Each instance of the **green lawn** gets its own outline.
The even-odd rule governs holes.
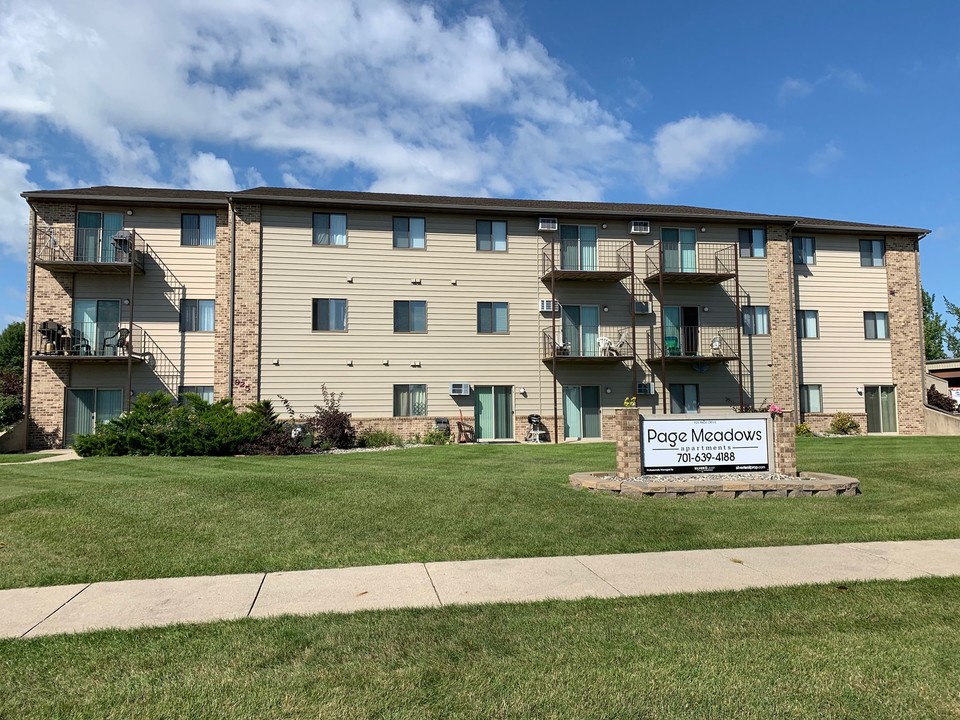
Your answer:
[[[0,464],[11,464],[29,462],[53,456],[53,453],[33,453],[31,454],[0,454]]]
[[[663,597],[403,611],[249,621],[0,642],[0,718],[345,718],[464,718],[691,719],[851,718],[903,720],[960,716],[960,635],[955,611],[960,604],[960,580],[924,579],[904,583],[886,582]]]
[[[548,446],[450,446],[380,453],[282,458],[110,458],[8,467],[0,475],[0,588],[117,579],[231,573],[423,561],[869,540],[960,537],[960,438],[858,438],[838,440],[800,439],[799,454],[802,469],[840,472],[862,479],[862,497],[747,501],[633,501],[570,489],[569,472],[613,468],[614,452],[611,444]]]

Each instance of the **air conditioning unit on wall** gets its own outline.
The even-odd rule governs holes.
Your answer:
[[[465,382],[452,382],[449,387],[449,394],[452,396],[466,396],[470,394],[471,390],[470,384]]]
[[[539,311],[544,313],[548,313],[557,312],[560,310],[560,304],[550,299],[539,299]]]
[[[651,313],[651,305],[649,301],[635,301],[634,312],[637,315],[645,315]]]
[[[634,220],[630,222],[629,230],[630,234],[649,234],[651,230],[649,221],[645,220]]]
[[[557,218],[541,217],[539,221],[538,231],[543,232],[555,232],[558,228],[558,222]]]
[[[645,396],[654,395],[654,388],[652,383],[639,383],[637,387],[637,395],[640,396],[647,395]]]

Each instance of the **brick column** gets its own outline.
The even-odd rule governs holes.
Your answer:
[[[924,347],[920,288],[918,242],[916,236],[887,236],[886,241],[885,259],[887,279],[890,345],[893,381],[896,387],[898,432],[903,435],[921,435],[925,433],[924,400]]]
[[[72,365],[65,362],[47,363],[26,358],[26,362],[31,363],[31,416],[28,420],[28,449],[41,449],[58,446],[63,442],[65,388],[70,386]],[[33,203],[37,213],[37,252],[41,253],[46,248],[55,253],[52,257],[74,259],[76,206],[70,203],[37,201]],[[38,267],[35,271],[33,322],[38,323],[49,319],[64,325],[71,325],[74,284],[73,273],[54,272]],[[34,352],[38,350],[39,338],[34,334]],[[28,270],[28,299],[30,296],[30,274]],[[34,258],[28,256],[28,269]],[[33,333],[33,327],[26,327],[26,332]],[[30,319],[30,307],[26,316]]]
[[[785,411],[782,418],[774,418],[774,447],[776,471],[788,475],[797,475],[795,447],[795,425],[798,419],[799,382],[797,369],[796,306],[792,252],[792,240],[788,226],[768,225],[766,229],[767,241],[767,269],[769,292],[769,318],[771,338],[771,368],[773,396],[771,400]]]
[[[641,451],[640,418],[638,408],[621,408],[615,410],[616,424],[616,442],[617,478],[639,477],[641,473]]]
[[[220,243],[220,219],[218,215],[218,245],[216,261],[217,288],[216,293],[216,335],[215,340],[217,363],[215,370],[215,397],[232,397],[237,408],[259,399],[260,336],[261,208],[259,204],[234,203],[235,239],[233,326],[233,387],[229,388],[229,351],[231,238],[228,224],[224,232],[224,242]]]

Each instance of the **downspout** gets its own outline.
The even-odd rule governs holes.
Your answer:
[[[135,266],[137,254],[136,241],[137,234],[134,228],[131,234],[129,249],[130,256],[129,287],[128,335],[127,342],[127,389],[124,405],[124,410],[129,411],[131,406],[133,391],[132,385],[133,351],[133,319],[135,311]]]
[[[227,397],[233,398],[234,368],[234,332],[235,278],[236,264],[235,260],[236,238],[236,216],[232,197],[227,197],[230,220],[230,262],[229,285],[228,318],[228,345],[227,362],[228,366],[227,391]]]
[[[35,270],[38,216],[35,207],[30,203],[31,215],[31,230],[29,264],[29,280],[30,290],[25,328],[26,344],[24,367],[24,418],[25,426],[22,444],[22,450],[25,454],[29,448],[31,408],[32,380],[33,333],[35,289],[35,282],[36,274]]]
[[[802,362],[796,324],[798,306],[799,282],[797,277],[796,284],[790,282],[790,314],[792,354],[793,359],[792,366],[792,406],[795,420],[799,420],[800,409],[799,404],[799,369]],[[788,252],[787,254],[791,277],[797,273],[793,263],[793,254],[792,249],[793,233],[799,221],[795,220],[787,232]]]

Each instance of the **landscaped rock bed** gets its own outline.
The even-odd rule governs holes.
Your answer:
[[[859,479],[823,473],[802,472],[799,478],[775,473],[757,473],[690,475],[649,475],[626,479],[622,479],[603,472],[591,473],[576,473],[570,476],[570,483],[576,488],[582,488],[624,497],[677,498],[695,499],[718,498],[730,499],[745,498],[832,497],[841,495],[854,496],[860,494]]]

